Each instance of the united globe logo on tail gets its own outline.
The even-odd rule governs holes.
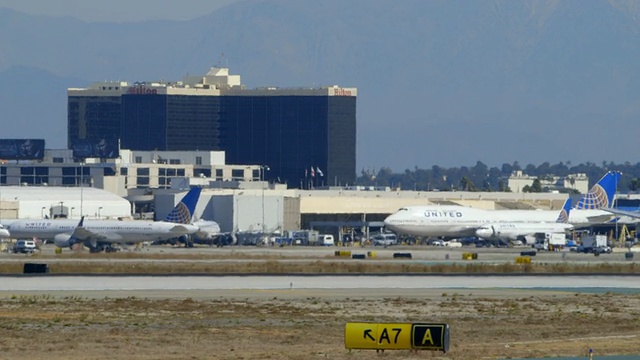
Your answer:
[[[186,224],[190,223],[191,215],[186,205],[182,203],[177,204],[170,214],[166,217],[165,221],[173,223]]]
[[[557,223],[567,223],[568,221],[571,208],[571,198],[568,198],[565,202],[556,220]]]
[[[202,189],[197,187],[190,190],[174,208],[167,216],[164,221],[173,223],[182,224],[191,224],[192,217],[195,212],[195,207],[199,198]]]
[[[618,183],[622,174],[622,173],[615,171],[610,171],[602,177],[579,201],[575,209],[598,209],[606,207],[611,207]]]

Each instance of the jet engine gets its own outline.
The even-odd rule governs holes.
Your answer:
[[[67,234],[59,234],[54,236],[54,244],[59,247],[62,248],[67,247],[72,248],[74,244],[78,243],[79,241],[71,235]]]
[[[482,226],[476,230],[475,235],[479,238],[487,240],[488,239],[497,239],[499,236],[499,232],[496,231],[495,226],[491,225],[484,225]]]

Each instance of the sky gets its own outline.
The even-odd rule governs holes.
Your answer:
[[[0,6],[33,15],[62,16],[69,16],[89,22],[124,22],[154,20],[189,20],[210,13],[219,8],[239,0],[113,0],[0,0]]]

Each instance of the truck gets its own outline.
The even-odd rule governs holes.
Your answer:
[[[532,246],[538,251],[546,250],[553,251],[557,251],[563,248],[567,242],[565,233],[546,233],[543,238],[537,238],[535,244]]]
[[[578,252],[591,253],[601,253],[606,252],[608,253],[612,251],[607,245],[607,235],[586,235],[581,240],[581,245],[578,249]]]
[[[292,245],[317,245],[319,240],[319,232],[316,230],[298,230],[296,231],[291,231],[289,234],[289,238],[292,238]]]

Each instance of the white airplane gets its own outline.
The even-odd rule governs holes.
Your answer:
[[[558,211],[530,210],[487,210],[460,206],[438,205],[428,205],[426,206],[412,206],[403,208],[385,219],[385,226],[394,232],[420,236],[443,237],[460,237],[475,236],[477,231],[484,226],[499,223],[554,223],[558,215]],[[611,205],[616,187],[621,174],[617,172],[608,172],[592,188],[587,194],[581,198],[576,208],[571,211],[567,221],[574,226],[580,226],[611,221],[612,217],[611,213],[599,209]]]
[[[488,240],[501,240],[511,242],[521,240],[526,244],[535,242],[535,234],[563,234],[574,229],[573,225],[567,223],[571,209],[571,199],[568,197],[555,222],[500,222],[484,224],[475,231],[475,236],[481,239]]]
[[[4,228],[4,226],[0,224],[0,239],[5,238],[10,238],[10,234],[8,230]]]
[[[195,241],[212,241],[221,235],[220,227],[218,223],[214,221],[204,220],[201,219],[194,222],[192,224],[198,227],[198,231],[192,235]]]
[[[59,247],[71,247],[75,244],[81,243],[90,248],[91,252],[114,251],[113,243],[137,243],[147,241],[163,240],[191,235],[199,231],[199,227],[191,224],[191,219],[202,188],[192,188],[183,198],[163,221],[130,221],[108,220],[87,220],[81,219],[79,223],[75,220],[18,220],[9,224],[8,229],[12,238],[37,238],[43,240],[53,239],[55,244]]]

